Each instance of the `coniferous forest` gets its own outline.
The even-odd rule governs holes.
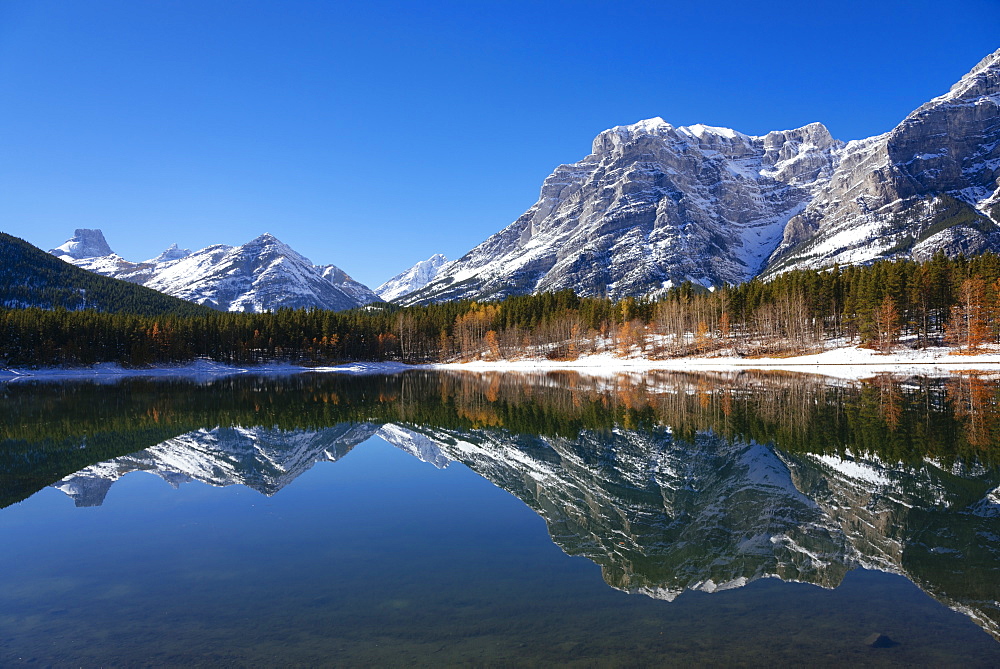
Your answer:
[[[903,345],[913,347],[949,345],[965,353],[1000,340],[1000,256],[989,253],[974,258],[937,256],[927,261],[880,261],[871,265],[787,272],[769,281],[755,280],[710,291],[689,283],[673,288],[660,300],[583,298],[570,291],[511,297],[491,304],[463,301],[403,308],[381,303],[350,311],[286,310],[262,314],[217,312],[193,305],[190,310],[170,302],[158,314],[66,308],[0,308],[0,366],[80,365],[111,361],[133,366],[189,361],[200,358],[240,365],[279,361],[310,365],[363,360],[417,363],[482,359],[492,360],[542,357],[567,360],[598,352],[658,359],[719,351],[745,356],[804,353],[835,344],[857,344],[884,351]]]
[[[16,237],[0,232],[0,306],[8,308],[35,306],[50,309],[61,308],[76,311],[89,309],[102,312],[153,315],[166,312],[192,316],[207,313],[208,308],[142,286],[100,275],[69,264]]]

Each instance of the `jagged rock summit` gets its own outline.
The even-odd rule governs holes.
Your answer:
[[[572,288],[582,295],[652,296],[685,280],[711,287],[799,268],[868,262],[881,257],[927,257],[939,249],[951,255],[1000,249],[1000,49],[983,60],[947,93],[918,108],[890,133],[846,144],[833,138],[821,123],[751,137],[730,129],[698,125],[674,127],[659,117],[605,130],[594,140],[591,154],[579,162],[560,166],[544,181],[538,201],[516,221],[440,271],[426,286],[394,299],[404,305],[465,298],[498,299],[509,295]]]
[[[105,239],[101,230],[95,229],[76,229],[72,238],[60,246],[50,250],[50,253],[59,257],[74,259],[90,258],[113,255],[113,252]]]
[[[821,268],[835,263],[858,264],[881,258],[908,257],[925,260],[940,250],[951,256],[977,254],[1000,247],[1000,85],[1000,49],[984,59],[946,93],[922,105],[887,134],[849,143],[838,153],[836,170],[801,214],[790,219],[781,242],[769,262],[768,275],[797,268]]]
[[[130,262],[111,252],[100,230],[77,230],[74,239],[52,251],[64,260],[94,272],[137,283],[170,295],[225,311],[261,312],[285,308],[317,308],[333,310],[349,309],[380,300],[377,295],[333,265],[317,266],[268,232],[240,246],[214,245],[194,252],[172,245],[156,258],[140,263]]]
[[[385,301],[390,301],[421,289],[436,277],[448,262],[447,258],[441,254],[435,254],[426,260],[420,261],[410,268],[388,280],[376,288],[374,292]]]

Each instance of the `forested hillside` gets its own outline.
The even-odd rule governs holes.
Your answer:
[[[101,312],[152,315],[169,313],[192,316],[208,313],[208,309],[134,284],[98,275],[73,266],[47,253],[20,239],[0,232],[0,306],[11,308],[38,307],[45,309],[92,310]]]
[[[197,315],[171,314],[107,313],[30,308],[0,310],[0,361],[7,365],[79,365],[106,361],[143,365],[206,358],[237,365],[279,361],[314,364],[356,360],[401,360],[407,362],[532,358],[571,359],[598,351],[660,359],[722,350],[745,356],[807,352],[824,346],[858,344],[885,351],[900,344],[917,347],[947,344],[969,352],[1000,339],[1000,256],[993,254],[951,260],[940,254],[926,263],[881,261],[869,266],[793,271],[767,282],[756,280],[710,292],[690,284],[679,286],[658,302],[580,298],[570,291],[513,297],[498,303],[463,301],[416,307],[371,306],[353,311],[285,310],[260,315],[206,311]]]

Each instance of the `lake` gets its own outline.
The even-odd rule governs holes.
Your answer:
[[[860,382],[778,372],[612,374],[598,378],[564,371],[533,375],[413,371],[387,376],[302,375],[191,380],[126,379],[111,383],[21,381],[0,386],[0,666],[524,666],[773,665],[1000,666],[1000,383],[992,376],[969,374],[940,378],[879,376]]]

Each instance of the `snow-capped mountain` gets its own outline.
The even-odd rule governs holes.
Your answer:
[[[63,258],[82,259],[114,255],[100,230],[76,229],[72,238],[60,246],[50,250],[52,254]]]
[[[284,308],[317,308],[341,311],[381,300],[377,295],[333,265],[317,266],[270,234],[264,234],[241,246],[213,245],[195,252],[172,245],[156,258],[138,263],[127,261],[111,251],[100,230],[77,230],[74,238],[50,252],[71,263],[97,273],[137,283],[170,295],[225,311],[259,312]]]
[[[420,261],[405,271],[393,277],[374,289],[375,293],[385,301],[391,301],[409,294],[421,289],[436,277],[448,260],[443,254],[435,254],[426,260]]]
[[[1000,49],[978,65],[946,94],[923,105],[887,134],[846,144],[837,140],[818,122],[793,130],[750,136],[728,129],[701,125],[675,127],[658,118],[604,131],[594,140],[591,154],[579,162],[559,167],[544,181],[538,201],[515,222],[441,270],[427,286],[395,301],[411,304],[462,298],[492,299],[514,294],[571,288],[583,295],[651,295],[687,279],[710,287],[794,268],[866,262],[878,257],[926,257],[939,249],[951,254],[1000,248]]]
[[[940,249],[952,257],[961,253],[969,255],[1000,247],[1000,49],[983,60],[946,93],[921,106],[888,134],[848,143],[837,155],[838,164],[833,176],[822,185],[806,209],[790,221],[766,271],[773,273],[793,268],[819,268],[835,263],[858,264],[882,257],[912,257],[925,260]]]
[[[180,249],[176,243],[174,243],[155,258],[146,261],[144,262],[154,264],[178,260],[186,257],[192,255],[192,251],[189,249]]]
[[[508,295],[571,288],[583,296],[607,295],[613,298],[650,293],[689,280],[706,285],[741,282],[758,274],[780,240],[787,220],[804,209],[815,191],[833,173],[835,152],[841,146],[820,123],[756,138],[723,128],[703,126],[675,127],[658,118],[604,131],[594,140],[591,154],[578,163],[561,166],[544,181],[538,202],[510,226],[443,269],[427,287],[399,300],[405,303],[464,298],[501,298]]]

